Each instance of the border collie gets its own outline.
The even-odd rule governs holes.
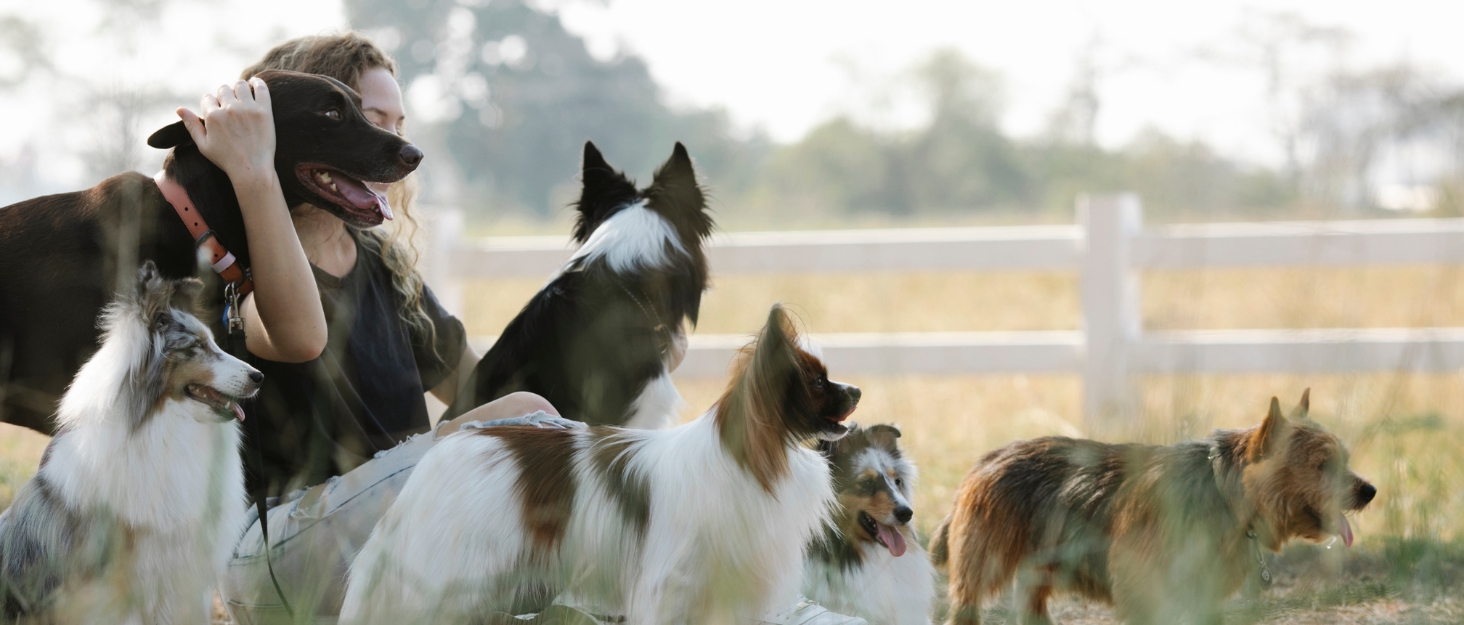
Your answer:
[[[100,349],[83,365],[62,400],[57,416],[60,425],[39,469],[0,518],[0,577],[5,620],[18,618],[25,622],[96,622],[205,623],[209,617],[211,593],[242,527],[246,509],[236,418],[244,419],[237,401],[256,393],[263,374],[217,348],[207,327],[173,300],[195,297],[200,281],[163,279],[150,261],[138,269],[136,294],[121,296],[104,309],[100,324],[104,333]]]
[[[683,317],[697,323],[701,295],[707,286],[708,272],[703,245],[713,225],[686,149],[677,142],[670,158],[655,172],[651,186],[643,190],[608,164],[592,143],[585,143],[582,192],[573,239],[581,246],[560,272],[523,309],[481,361],[443,417],[448,419],[517,390],[541,394],[566,417],[590,424],[652,429],[672,426],[683,400],[671,382],[666,361],[674,341],[684,341]]]
[[[794,604],[798,595],[803,547],[829,517],[833,500],[828,463],[803,441],[840,438],[861,394],[857,388],[829,380],[822,361],[802,348],[794,327],[782,308],[774,305],[763,332],[739,355],[728,390],[704,416],[673,429],[651,431],[601,427],[567,430],[501,426],[449,435],[426,454],[351,566],[341,623],[466,622],[493,611],[507,611],[524,592],[557,591],[559,602],[601,615],[623,616],[627,623],[680,623],[741,622]]]
[[[872,623],[891,625],[929,624],[935,589],[935,570],[909,525],[914,513],[910,503],[917,475],[916,467],[904,457],[897,441],[901,434],[897,426],[880,424],[866,428],[852,427],[848,436],[836,441],[821,441],[819,449],[830,462],[838,506],[831,523],[809,545],[805,563],[804,594],[831,611],[862,617]]]

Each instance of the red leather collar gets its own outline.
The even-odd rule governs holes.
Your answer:
[[[226,282],[236,284],[240,298],[253,291],[253,284],[248,272],[238,261],[234,255],[226,250],[215,234],[208,226],[181,185],[166,175],[166,171],[160,171],[154,176],[154,180],[165,199],[174,209],[195,240],[195,247],[209,252],[212,269]]]

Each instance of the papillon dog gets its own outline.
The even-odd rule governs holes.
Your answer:
[[[564,417],[595,425],[611,425],[645,429],[664,428],[674,424],[683,400],[670,380],[669,361],[674,343],[685,341],[683,319],[697,323],[701,295],[707,286],[708,270],[703,246],[714,225],[685,147],[677,143],[670,158],[655,173],[651,185],[640,191],[624,174],[612,168],[592,143],[585,143],[581,194],[573,237],[579,248],[558,274],[511,320],[442,417],[446,420],[517,390],[543,395]]]
[[[894,625],[928,625],[935,592],[935,570],[909,525],[914,515],[912,501],[917,472],[913,463],[905,457],[897,442],[902,433],[896,426],[882,424],[865,428],[853,427],[847,436],[836,441],[822,441],[818,447],[830,463],[838,506],[832,520],[808,546],[803,587],[805,595],[834,612],[862,617],[871,623]]]
[[[246,503],[239,449],[240,400],[256,393],[263,376],[257,370],[217,348],[208,329],[183,301],[192,299],[201,285],[197,280],[164,280],[150,260],[138,270],[135,293],[120,296],[101,313],[103,336],[99,350],[80,369],[59,405],[57,434],[43,457],[39,471],[22,487],[12,505],[0,517],[0,582],[5,616],[26,622],[203,623],[209,619],[211,596],[244,523]]]
[[[805,348],[784,308],[774,305],[763,331],[734,361],[731,383],[721,398],[705,415],[678,427],[658,431],[595,427],[572,429],[497,427],[463,431],[443,439],[424,457],[351,566],[341,623],[464,623],[494,611],[509,611],[524,592],[550,591],[558,603],[631,623],[743,622],[796,603],[800,587],[803,547],[829,518],[834,498],[827,462],[806,442],[841,438],[860,397],[858,388],[830,380],[822,362]]]

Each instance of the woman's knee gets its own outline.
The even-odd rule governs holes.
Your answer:
[[[531,414],[538,411],[542,411],[554,416],[561,416],[555,407],[545,398],[535,393],[521,391],[512,393],[487,404],[488,406],[501,405],[495,412],[503,411],[500,418],[509,418]]]

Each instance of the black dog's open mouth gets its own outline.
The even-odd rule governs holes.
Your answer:
[[[905,553],[907,546],[904,538],[897,528],[879,523],[869,514],[861,510],[858,514],[857,519],[860,526],[872,539],[889,550],[892,556],[899,557]]]
[[[189,397],[208,406],[225,418],[236,417],[241,423],[246,418],[238,402],[239,398],[227,395],[211,387],[198,384],[190,384],[185,387],[185,391]]]
[[[386,197],[371,190],[363,182],[336,169],[321,165],[311,164],[303,164],[296,167],[297,177],[308,189],[346,211],[350,219],[362,225],[371,226],[378,225],[384,220],[394,218]]]

